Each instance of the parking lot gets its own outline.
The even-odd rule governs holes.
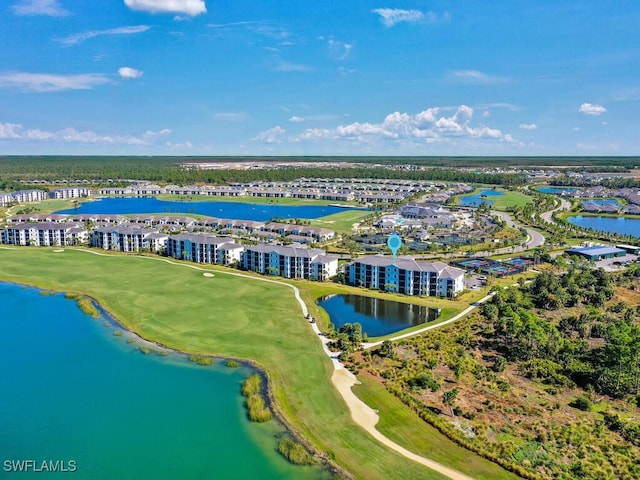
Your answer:
[[[610,259],[606,259],[595,262],[596,266],[602,268],[606,271],[618,271],[623,269],[625,265],[633,262],[638,260],[638,255],[627,254],[623,257],[612,258]]]

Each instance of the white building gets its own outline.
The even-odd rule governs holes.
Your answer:
[[[88,188],[80,187],[68,187],[66,188],[60,188],[53,190],[51,194],[54,199],[59,199],[82,198],[92,196],[92,190]]]
[[[88,232],[83,224],[75,223],[64,223],[40,222],[38,223],[14,223],[9,225],[2,235],[2,243],[15,245],[30,246],[65,246],[76,245],[84,243],[88,240]]]

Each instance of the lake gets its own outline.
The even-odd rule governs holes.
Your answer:
[[[1,327],[0,344],[0,451],[4,460],[64,461],[67,466],[72,459],[78,467],[72,478],[90,479],[141,478],[168,479],[189,478],[234,479],[327,479],[331,476],[318,468],[291,466],[277,451],[277,438],[284,430],[276,421],[258,425],[248,421],[240,392],[241,383],[251,372],[248,368],[232,369],[219,364],[206,368],[192,363],[184,355],[172,353],[164,357],[157,354],[146,355],[127,342],[128,332],[119,337],[112,335],[118,327],[105,318],[94,320],[80,311],[75,302],[59,294],[43,296],[39,290],[0,282]],[[42,474],[31,472],[15,476],[43,478]],[[66,477],[61,473],[48,473],[47,478]]]
[[[581,190],[580,188],[572,187],[551,187],[536,187],[537,190],[543,193],[560,195],[565,194],[569,194],[574,193]]]
[[[61,214],[139,214],[162,213],[170,215],[181,215],[198,214],[212,217],[258,221],[268,221],[273,218],[296,218],[313,219],[353,209],[331,206],[324,206],[304,205],[298,206],[282,205],[252,204],[236,202],[202,201],[194,202],[161,200],[150,197],[119,197],[117,198],[106,198],[81,203],[78,207],[54,212]]]
[[[466,196],[460,197],[459,205],[467,207],[476,207],[483,203],[490,205],[493,203],[489,198],[482,198],[483,195],[487,197],[491,197],[502,196],[504,193],[492,190],[483,190],[475,194]]]
[[[629,235],[640,237],[640,219],[634,219],[621,217],[585,216],[580,215],[568,217],[568,221],[573,224],[580,227],[593,229],[599,231]]]
[[[317,301],[318,305],[326,310],[336,329],[348,323],[361,323],[364,332],[370,337],[384,336],[414,326],[435,320],[438,315],[437,311],[427,307],[358,295],[346,294],[337,294],[322,297]]]

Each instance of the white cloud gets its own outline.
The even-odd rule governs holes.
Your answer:
[[[95,37],[103,35],[126,35],[144,32],[150,29],[152,27],[145,25],[140,25],[138,26],[133,26],[121,27],[105,30],[90,31],[71,35],[57,40],[58,42],[68,46],[78,44]]]
[[[190,16],[195,16],[207,12],[204,0],[124,0],[125,5],[133,10],[149,12],[150,13],[167,13],[182,14]]]
[[[37,129],[26,129],[21,124],[0,123],[0,140],[6,140],[40,142],[65,143],[104,144],[145,145],[149,145],[155,142],[160,138],[170,134],[171,130],[167,129],[163,129],[159,131],[147,131],[140,136],[122,135],[101,135],[91,131],[80,131],[74,128],[68,128],[57,131],[49,131]]]
[[[24,91],[45,92],[68,90],[87,90],[99,85],[110,83],[111,80],[103,74],[88,74],[64,75],[41,73],[13,72],[0,74],[0,88],[7,88],[16,89]]]
[[[537,129],[537,125],[535,123],[527,124],[523,123],[519,125],[520,130],[521,129],[528,130],[533,130]]]
[[[450,74],[451,77],[455,79],[471,83],[484,84],[493,84],[504,83],[508,81],[507,78],[489,75],[479,71],[475,70],[464,70],[460,71],[455,71]]]
[[[348,57],[350,53],[353,48],[353,45],[331,38],[327,40],[330,50],[331,56],[340,60],[344,60]]]
[[[220,112],[213,115],[216,120],[231,122],[239,122],[243,121],[247,119],[247,114],[243,112]]]
[[[121,67],[118,71],[118,73],[122,78],[131,79],[139,78],[143,76],[144,72],[130,67]]]
[[[292,122],[297,123],[304,122],[305,120],[305,118],[296,116],[295,115],[291,117],[290,116],[289,121]]]
[[[605,107],[600,105],[587,103],[583,103],[579,108],[579,112],[583,113],[587,115],[598,116],[607,111]]]
[[[412,144],[453,143],[467,140],[472,141],[485,140],[518,145],[522,145],[510,135],[504,133],[497,129],[482,125],[475,126],[471,124],[474,112],[471,107],[462,105],[454,109],[453,114],[445,114],[451,109],[437,107],[429,108],[414,115],[406,113],[395,112],[387,115],[381,123],[357,122],[332,128],[308,128],[298,135],[286,138],[289,142],[332,140],[363,144],[378,144],[382,142],[392,142],[406,144]],[[257,136],[254,140],[270,143],[282,142],[286,131],[278,126]]]
[[[303,64],[298,64],[282,60],[278,60],[272,70],[278,72],[307,72],[311,71],[311,67]]]
[[[58,0],[20,0],[19,2],[11,6],[12,9],[16,15],[23,16],[34,16],[38,15],[53,16],[65,16],[70,15],[70,12],[61,7]]]
[[[424,20],[424,14],[418,10],[409,10],[385,8],[372,9],[372,12],[378,14],[381,18],[382,23],[387,27],[392,27],[401,22],[412,23],[417,23]]]
[[[269,144],[278,143],[282,142],[282,138],[287,131],[279,126],[275,127],[270,129],[259,133],[253,140],[256,141]]]

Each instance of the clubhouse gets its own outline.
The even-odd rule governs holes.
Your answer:
[[[357,259],[346,266],[346,278],[348,283],[352,285],[417,296],[436,296],[450,298],[456,297],[464,288],[464,270],[450,266],[442,262],[428,262],[418,261],[410,256],[406,256],[395,258],[379,255],[371,255]]]

